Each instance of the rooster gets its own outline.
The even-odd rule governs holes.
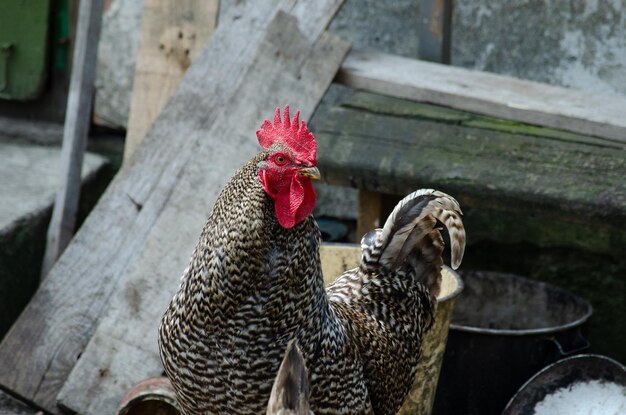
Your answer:
[[[311,410],[317,414],[394,414],[400,407],[414,380],[423,335],[433,323],[436,297],[440,290],[443,244],[441,225],[446,227],[450,236],[452,268],[460,266],[465,244],[465,236],[458,203],[450,196],[434,190],[419,190],[405,197],[395,208],[382,228],[367,233],[361,241],[362,259],[358,267],[345,273],[325,290],[320,263],[320,230],[311,214],[317,198],[311,180],[321,177],[317,167],[315,138],[297,112],[292,120],[286,105],[283,120],[277,107],[273,123],[266,120],[256,134],[263,150],[240,168],[222,190],[208,219],[176,293],[165,313],[159,329],[159,348],[165,371],[173,385],[183,414],[262,414],[266,410],[274,378],[289,341],[297,340],[309,371]]]

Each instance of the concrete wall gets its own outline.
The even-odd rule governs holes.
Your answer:
[[[626,0],[515,0],[496,2],[486,0],[456,1],[453,17],[453,36],[452,65],[511,75],[526,79],[612,94],[626,94]],[[113,0],[104,17],[98,63],[96,113],[112,125],[125,126],[127,122],[135,59],[141,23],[142,0]],[[419,0],[347,0],[329,29],[352,42],[355,48],[374,49],[410,57],[417,57],[418,41]],[[233,0],[222,0],[222,11],[226,10]]]
[[[143,0],[112,0],[103,17],[97,65],[95,107],[95,112],[105,124],[115,127],[127,127],[136,57],[141,27],[141,19],[143,8]]]
[[[626,0],[530,0],[500,1],[474,0],[457,2],[454,14],[452,64],[484,71],[501,73],[532,80],[608,94],[626,94]]]

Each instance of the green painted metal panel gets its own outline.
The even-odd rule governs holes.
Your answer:
[[[51,0],[1,0],[0,5],[0,98],[6,99],[27,100],[36,98],[41,92],[45,83],[47,71],[47,57],[49,25],[49,16],[51,4]]]

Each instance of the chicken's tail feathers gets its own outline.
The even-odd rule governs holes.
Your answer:
[[[363,237],[361,244],[363,252],[362,257],[362,266],[369,268],[393,268],[402,263],[415,248],[423,244],[425,238],[432,239],[431,232],[436,229],[438,223],[443,224],[448,230],[451,246],[451,265],[454,269],[458,268],[462,260],[465,247],[465,232],[461,217],[462,213],[458,202],[452,197],[442,192],[431,189],[422,189],[409,194],[399,202],[389,216],[382,229],[378,229],[370,232]]]
[[[296,340],[291,340],[288,345],[285,354],[275,379],[269,400],[266,415],[286,414],[295,415],[309,415],[309,393],[310,388],[308,378],[305,362]]]

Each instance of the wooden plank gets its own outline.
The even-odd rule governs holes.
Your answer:
[[[626,247],[626,236],[622,231],[626,222],[626,159],[624,150],[616,149],[614,144],[603,146],[597,140],[557,135],[552,131],[542,137],[533,126],[531,134],[526,134],[521,126],[514,133],[481,123],[475,126],[472,115],[461,121],[444,109],[442,117],[434,116],[436,109],[424,110],[422,105],[403,100],[361,93],[349,101],[351,108],[335,108],[318,128],[317,137],[320,169],[328,182],[371,191],[380,191],[402,195],[420,187],[436,188],[454,195],[464,207],[464,220],[474,242],[487,239],[504,243],[529,242],[541,246],[567,246],[620,256]]]
[[[207,132],[203,141],[196,149],[196,154],[182,173],[179,183],[153,228],[135,265],[120,281],[120,288],[114,295],[109,309],[59,395],[59,401],[63,407],[82,414],[112,413],[126,390],[144,378],[159,375],[162,370],[157,349],[157,329],[164,309],[175,292],[206,217],[219,192],[234,170],[259,150],[254,133],[263,120],[272,114],[276,105],[292,103],[302,110],[303,117],[310,116],[330,84],[349,48],[348,44],[325,32],[312,44],[299,32],[296,18],[280,12],[271,23],[250,67],[239,87],[236,95],[223,107],[221,115]],[[317,17],[318,24],[327,24],[333,15],[328,8],[325,13]],[[225,165],[219,160],[230,160]]]
[[[72,70],[67,105],[63,141],[61,152],[61,179],[57,194],[47,235],[47,241],[42,268],[42,278],[46,276],[58,258],[65,249],[74,234],[80,189],[82,161],[86,146],[89,129],[96,68],[97,47],[100,34],[103,6],[103,0],[81,1],[79,12],[75,51],[73,55]]]
[[[119,279],[133,263],[174,188],[179,187],[179,176],[217,118],[223,105],[236,97],[238,86],[251,65],[265,29],[280,6],[287,10],[295,9],[301,2],[294,0],[275,0],[266,2],[236,2],[223,20],[227,23],[217,29],[194,65],[188,69],[179,87],[138,148],[130,162],[125,164],[24,311],[0,344],[0,385],[54,413],[58,412],[56,401],[57,395],[93,333]],[[341,0],[326,0],[326,13],[334,13],[340,4]],[[307,34],[324,31],[325,17],[317,25],[309,23],[312,28]],[[267,106],[280,104],[267,101]],[[315,22],[317,15],[309,14]]]
[[[129,116],[128,128],[125,143],[124,159],[128,160],[140,141],[144,136],[175,90],[187,69],[199,54],[215,28],[220,0],[144,0],[144,5],[140,41],[137,56]]]
[[[336,81],[352,87],[396,97],[437,104],[487,115],[586,134],[626,143],[626,98],[599,94],[554,86],[494,74],[427,62],[375,52],[365,52],[352,50],[343,64]]]
[[[41,412],[35,408],[25,403],[20,401],[1,390],[0,391],[0,415],[43,415],[43,412]]]
[[[374,229],[379,228],[384,224],[381,220],[382,207],[382,202],[383,196],[381,193],[364,190],[358,190],[358,207],[357,226],[356,233],[358,241],[368,232]]]
[[[418,22],[419,30],[419,39],[418,58],[422,60],[450,64],[452,22],[453,0],[420,0],[420,21]]]

